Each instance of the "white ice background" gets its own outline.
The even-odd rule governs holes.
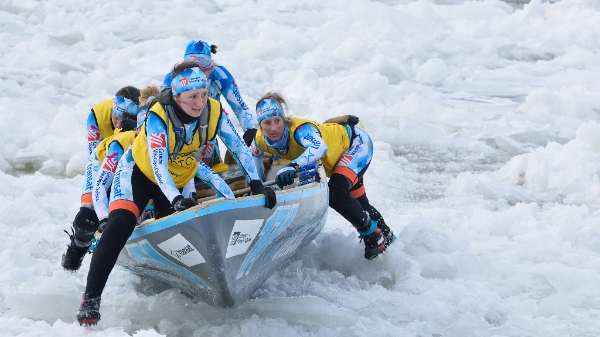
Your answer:
[[[600,0],[533,1],[523,5],[495,0],[269,0],[157,1],[1,0],[0,15],[0,337],[9,336],[333,336],[600,336]],[[78,209],[86,153],[85,124],[90,107],[127,85],[159,84],[164,74],[179,60],[189,39],[203,39],[220,47],[214,59],[232,72],[249,106],[269,90],[279,90],[289,99],[293,115],[318,120],[349,113],[358,115],[375,142],[375,156],[364,179],[370,201],[379,209],[399,238],[382,257],[370,262],[362,259],[362,246],[351,226],[331,209],[323,232],[238,308],[224,310],[193,302],[176,289],[142,278],[116,266],[104,291],[99,326],[91,328],[80,327],[74,319],[90,265],[87,256],[80,271],[68,274],[59,265],[69,239],[65,233]]]

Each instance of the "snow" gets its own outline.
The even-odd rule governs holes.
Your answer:
[[[600,4],[599,0],[523,1],[478,0],[378,0],[150,1],[3,0],[0,4],[0,229],[0,337],[9,336],[327,336],[600,336],[600,178],[600,55]],[[375,143],[375,156],[364,179],[369,197],[399,238],[382,257],[370,262],[362,259],[362,248],[352,227],[331,209],[323,232],[271,278],[247,301],[235,309],[218,309],[193,301],[171,287],[139,277],[118,266],[111,275],[103,296],[99,326],[83,328],[74,320],[89,268],[89,256],[76,274],[63,271],[59,262],[69,240],[66,234],[77,211],[85,161],[85,121],[90,108],[126,85],[160,84],[165,73],[179,60],[189,39],[203,39],[219,47],[214,59],[231,70],[249,107],[268,90],[280,90],[289,100],[293,114],[318,121],[348,113],[357,114]]]

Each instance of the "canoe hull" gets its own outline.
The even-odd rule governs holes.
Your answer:
[[[177,288],[188,294],[213,306],[223,308],[237,306],[247,299],[265,280],[297,251],[315,238],[325,224],[328,207],[328,185],[323,181],[292,189],[278,192],[278,205],[273,209],[264,208],[264,196],[251,196],[229,200],[220,199],[208,201],[194,208],[157,220],[136,228],[121,252],[117,263],[139,275],[151,277]]]

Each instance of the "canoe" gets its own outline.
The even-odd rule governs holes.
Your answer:
[[[219,199],[208,196],[200,200],[199,206],[159,219],[147,221],[136,227],[119,256],[117,264],[143,277],[149,277],[168,284],[197,299],[219,308],[233,308],[246,300],[283,264],[292,258],[296,252],[315,238],[325,224],[328,208],[328,188],[324,169],[320,163],[300,172],[296,184],[282,190],[276,189],[278,203],[272,210],[264,207],[264,195],[246,195],[247,188],[235,190],[236,194],[243,194],[235,199]],[[240,171],[232,165],[229,169],[220,173],[231,186],[240,182],[231,172]],[[199,194],[206,192],[199,188]]]

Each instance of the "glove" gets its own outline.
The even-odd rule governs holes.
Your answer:
[[[98,230],[102,234],[105,229],[107,224],[107,218],[103,218],[105,219],[100,220]]]
[[[347,124],[351,126],[354,126],[358,124],[359,122],[359,118],[355,116],[351,115],[350,115],[347,120]]]
[[[173,207],[175,211],[182,211],[188,209],[197,205],[197,201],[191,198],[184,198],[184,197],[180,195],[175,198],[172,203]]]
[[[299,165],[294,163],[290,163],[278,171],[275,180],[276,183],[282,190],[284,186],[285,186],[293,184],[294,180],[294,178],[298,170]]]
[[[135,130],[135,129],[137,126],[137,122],[134,120],[125,118],[122,122],[122,128],[121,126],[122,132]]]
[[[251,144],[255,137],[257,130],[258,129],[251,128],[247,130],[246,130],[243,135],[243,139],[247,146],[250,147]]]
[[[265,187],[260,180],[250,180],[250,188],[253,195],[261,194],[265,195],[265,207],[271,209],[275,206],[277,202],[276,195],[275,191],[270,187]]]

